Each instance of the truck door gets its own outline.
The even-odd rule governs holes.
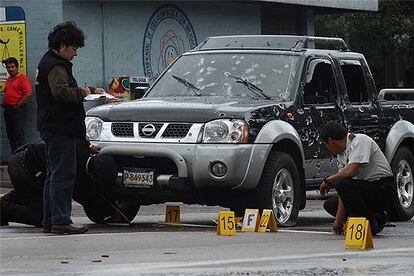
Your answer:
[[[363,60],[355,59],[340,59],[339,63],[346,92],[345,101],[342,107],[346,118],[346,125],[350,131],[358,133],[364,133],[373,138],[380,146],[384,141],[384,129],[379,126],[383,120],[383,115],[378,102],[371,91],[375,91],[375,85],[371,83],[369,77],[370,73],[368,68]]]
[[[344,120],[342,111],[338,104],[338,92],[334,69],[329,58],[318,58],[308,60],[305,73],[302,81],[303,87],[303,110],[304,120],[298,123],[297,129],[300,133],[305,153],[305,165],[306,167],[305,174],[308,184],[313,182],[319,185],[322,178],[337,171],[337,166],[336,161],[319,140],[319,134],[323,125],[331,120],[341,122]]]

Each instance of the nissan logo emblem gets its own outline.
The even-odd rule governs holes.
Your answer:
[[[150,136],[154,134],[156,130],[155,126],[152,124],[148,124],[144,126],[141,131],[142,131],[142,133],[146,136]]]

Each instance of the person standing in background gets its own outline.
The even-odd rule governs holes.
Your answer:
[[[37,127],[41,137],[45,141],[46,151],[46,165],[47,173],[43,196],[43,222],[44,232],[51,232],[57,234],[81,234],[89,229],[85,226],[73,226],[71,218],[72,197],[77,174],[77,145],[80,140],[86,140],[85,114],[83,99],[91,93],[104,93],[103,88],[79,87],[72,73],[72,60],[77,54],[77,50],[84,46],[85,37],[83,32],[78,28],[74,22],[65,22],[55,26],[48,36],[48,50],[41,59],[37,68],[36,78],[37,120]],[[97,153],[99,149],[90,144],[91,153]]]
[[[17,59],[13,57],[10,57],[3,62],[10,76],[5,83],[5,93],[2,105],[4,109],[4,115],[7,135],[12,153],[16,151],[16,149],[25,144],[24,130],[24,126],[27,114],[27,104],[32,94],[32,87],[29,78],[18,70],[18,63]]]

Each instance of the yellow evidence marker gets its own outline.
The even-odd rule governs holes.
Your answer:
[[[240,229],[244,232],[253,232],[257,231],[259,224],[260,217],[258,209],[245,209],[245,212],[242,225],[242,229]]]
[[[277,232],[277,224],[272,210],[270,209],[263,209],[258,228],[257,232],[266,232],[268,229],[269,231],[270,232]]]
[[[166,208],[165,219],[165,223],[170,224],[180,224],[180,206],[178,205],[167,205]]]
[[[370,221],[363,217],[351,217],[348,218],[346,231],[345,246],[346,249],[370,249],[374,248],[373,245],[372,235],[369,222]]]
[[[219,210],[218,215],[217,235],[226,236],[232,236],[236,235],[236,230],[235,215],[233,211],[220,211]]]

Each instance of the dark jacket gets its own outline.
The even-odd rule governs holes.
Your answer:
[[[40,132],[44,131],[77,137],[85,137],[86,133],[85,125],[84,121],[85,117],[85,112],[82,101],[83,97],[77,97],[78,101],[66,101],[61,98],[56,98],[51,90],[48,77],[50,72],[57,66],[62,66],[65,68],[69,82],[68,86],[74,88],[72,92],[79,94],[81,89],[77,87],[77,83],[72,73],[72,63],[60,57],[51,50],[50,50],[44,54],[44,55],[39,63],[37,70],[36,82],[35,89],[36,87],[37,111],[37,127]]]

